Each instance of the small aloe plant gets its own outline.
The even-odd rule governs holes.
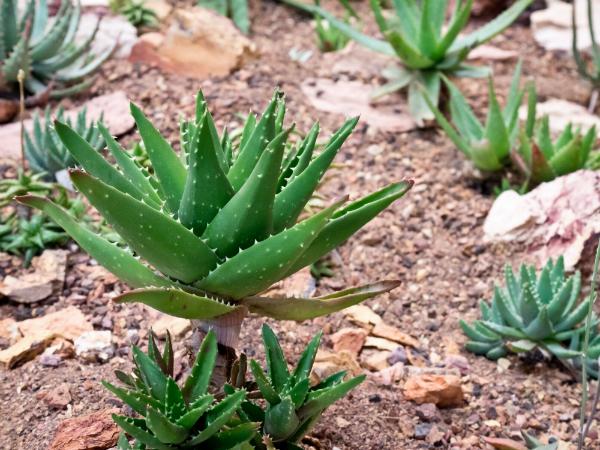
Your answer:
[[[534,266],[522,265],[517,277],[510,266],[505,267],[505,287],[495,286],[493,299],[490,304],[481,302],[482,319],[469,326],[464,320],[459,323],[469,339],[465,347],[470,351],[487,356],[490,359],[496,359],[505,355],[509,351],[518,352],[526,352],[538,347],[561,359],[577,358],[581,352],[569,348],[568,342],[575,336],[585,332],[585,327],[581,324],[587,314],[590,298],[578,303],[582,278],[578,272],[567,278],[564,268],[564,260],[561,256],[556,262],[549,260],[538,276]]]
[[[117,43],[96,56],[89,52],[99,26],[98,22],[90,37],[80,44],[75,44],[75,36],[77,32],[81,15],[81,7],[78,2],[74,5],[68,0],[61,0],[60,7],[56,15],[49,21],[47,0],[28,0],[20,17],[17,11],[17,2],[13,0],[0,0],[0,21],[2,33],[0,44],[0,89],[6,84],[16,90],[18,70],[25,70],[25,87],[30,94],[41,94],[49,91],[50,96],[56,98],[67,96],[83,91],[91,85],[94,79],[89,77],[111,56]]]
[[[512,24],[527,7],[531,4],[533,0],[518,0],[501,14],[481,28],[469,34],[460,35],[468,22],[473,4],[473,0],[456,0],[449,22],[445,23],[450,2],[446,0],[396,0],[392,2],[394,9],[389,20],[383,12],[379,0],[370,0],[371,8],[384,40],[371,37],[362,33],[321,8],[295,0],[283,0],[284,2],[309,12],[320,15],[332,25],[360,44],[376,52],[397,58],[402,65],[389,68],[383,74],[389,81],[374,93],[375,97],[388,94],[408,87],[408,100],[410,113],[418,123],[435,117],[428,106],[421,88],[424,88],[434,105],[439,105],[441,81],[441,75],[461,77],[480,77],[489,75],[489,69],[470,66],[464,62],[472,49],[488,41]]]
[[[493,81],[489,77],[488,88],[488,112],[485,124],[480,122],[458,88],[444,76],[443,78],[450,94],[449,106],[451,117],[449,122],[446,118],[425,92],[425,98],[438,123],[456,146],[461,151],[469,158],[478,169],[485,171],[499,171],[510,161],[510,154],[515,144],[519,130],[518,110],[523,98],[525,90],[519,87],[521,71],[521,62],[519,62],[515,70],[504,109],[501,108],[494,89]]]
[[[318,333],[311,341],[301,356],[295,369],[290,372],[278,339],[269,326],[263,325],[262,332],[267,364],[266,374],[257,361],[251,360],[250,367],[256,383],[265,401],[265,405],[262,409],[258,404],[247,401],[242,404],[242,411],[248,420],[262,423],[261,433],[268,441],[272,448],[300,449],[299,442],[312,428],[319,419],[325,409],[338,400],[342,398],[365,379],[363,375],[344,381],[346,374],[345,370],[332,375],[315,386],[311,386],[309,378],[320,341],[322,333]],[[261,448],[260,442],[256,442],[257,448]]]
[[[572,124],[568,124],[556,140],[553,140],[548,116],[544,116],[541,120],[536,120],[537,97],[534,86],[530,85],[528,89],[528,108],[527,121],[520,134],[520,144],[512,154],[512,158],[516,166],[523,174],[529,187],[534,186],[542,182],[550,181],[557,177],[585,168],[596,169],[600,168],[597,152],[592,152],[597,136],[595,126],[591,127],[584,136],[579,128],[574,128]]]
[[[168,334],[163,353],[159,351],[154,334],[150,332],[147,354],[134,345],[133,354],[135,368],[130,375],[120,371],[114,373],[124,387],[118,387],[104,380],[103,385],[137,413],[142,418],[132,418],[114,414],[113,419],[122,429],[136,441],[132,447],[124,437],[120,439],[120,449],[141,448],[162,450],[186,448],[221,450],[233,449],[253,439],[259,424],[250,422],[239,423],[235,416],[236,412],[246,397],[246,391],[238,389],[217,402],[214,395],[208,393],[209,382],[215,365],[217,353],[217,341],[214,333],[209,331],[201,345],[188,377],[181,388],[174,379],[174,356],[170,337]]]
[[[54,180],[57,173],[68,168],[77,166],[76,160],[67,149],[54,129],[49,105],[45,110],[43,120],[37,112],[33,115],[33,128],[31,133],[26,132],[24,136],[25,154],[31,171],[35,173],[45,173],[44,177],[50,180]],[[74,126],[70,118],[64,118],[64,109],[60,106],[54,115],[57,120],[63,122],[72,127],[97,151],[104,147],[104,142],[95,121],[88,121],[86,107],[78,112]],[[102,115],[97,122],[102,124]]]
[[[60,122],[54,123],[57,133],[71,154],[85,171],[71,170],[71,179],[74,185],[90,202],[121,237],[127,248],[117,247],[78,223],[65,211],[44,197],[28,195],[18,198],[21,203],[43,210],[101,264],[135,289],[114,299],[118,302],[140,302],[173,316],[210,322],[216,330],[220,343],[233,349],[237,345],[241,324],[248,311],[281,320],[307,320],[341,310],[398,286],[397,281],[385,281],[313,298],[274,298],[261,295],[270,286],[317,261],[347,239],[411,188],[412,181],[400,181],[344,206],[345,198],[302,220],[298,219],[338,151],[357,123],[357,119],[350,119],[336,132],[318,155],[313,155],[320,128],[315,124],[300,144],[284,157],[286,143],[293,127],[284,128],[285,101],[277,91],[259,121],[253,114],[248,117],[239,144],[234,147],[225,132],[220,138],[202,93],[198,93],[195,119],[181,122],[181,155],[177,154],[137,106],[132,105],[131,110],[152,164],[152,170],[143,169],[100,125],[100,130],[117,165],[110,163],[70,127]]]
[[[146,6],[145,1],[147,0],[126,0],[122,6],[118,8],[118,12],[124,16],[133,26],[139,29],[148,28],[156,28],[160,22],[155,11]]]

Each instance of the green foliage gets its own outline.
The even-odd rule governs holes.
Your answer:
[[[2,26],[2,41],[0,47],[0,85],[5,84],[15,90],[19,68],[25,71],[25,89],[32,94],[41,94],[50,89],[50,96],[56,98],[71,95],[82,91],[90,86],[93,81],[90,77],[112,53],[117,43],[112,48],[108,48],[98,55],[91,54],[90,49],[99,26],[99,22],[89,39],[78,45],[74,40],[78,28],[81,12],[79,3],[73,5],[70,0],[62,0],[57,14],[49,21],[47,0],[28,0],[22,15],[18,15],[15,0],[0,0],[0,22]]]
[[[552,437],[548,439],[548,444],[544,444],[543,442],[532,435],[524,431],[520,431],[526,446],[530,450],[558,450],[559,446],[559,442],[556,438]]]
[[[114,373],[124,387],[118,387],[104,380],[103,385],[138,414],[142,418],[131,418],[113,414],[113,419],[125,432],[136,440],[133,447],[122,437],[119,444],[120,449],[138,448],[145,449],[178,449],[189,448],[219,450],[234,449],[252,439],[259,425],[251,422],[241,423],[235,419],[235,413],[247,396],[244,390],[232,391],[218,402],[213,395],[208,393],[208,386],[215,364],[217,353],[217,342],[214,334],[211,330],[204,339],[188,377],[181,387],[175,382],[173,351],[169,334],[162,354],[159,350],[154,334],[150,332],[147,354],[137,347],[133,347],[133,359],[136,367],[130,375],[120,371]]]
[[[491,303],[481,302],[482,319],[470,325],[461,320],[461,327],[469,339],[465,347],[470,351],[495,360],[510,351],[518,353],[530,351],[537,347],[544,350],[560,359],[569,359],[578,357],[580,352],[568,348],[570,340],[584,332],[585,328],[582,324],[588,310],[590,298],[578,303],[582,278],[578,272],[568,278],[565,274],[563,257],[560,257],[555,264],[551,259],[538,275],[534,266],[522,265],[517,276],[509,265],[505,267],[505,286],[496,285]]]
[[[250,30],[250,20],[249,15],[248,0],[198,0],[197,5],[201,7],[210,9],[224,16],[229,17],[244,34],[248,34]]]
[[[450,4],[449,0],[424,0],[419,3],[415,0],[393,1],[394,9],[389,20],[384,13],[379,0],[370,0],[371,7],[384,40],[377,39],[364,34],[317,6],[305,4],[297,0],[283,0],[288,4],[320,16],[358,43],[374,51],[398,58],[401,66],[392,67],[382,73],[389,81],[375,93],[375,97],[384,95],[407,88],[410,114],[419,123],[427,119],[433,119],[433,114],[426,102],[423,90],[427,93],[433,104],[438,106],[441,81],[441,75],[460,77],[479,77],[489,75],[489,69],[470,66],[464,62],[472,49],[488,41],[512,24],[527,7],[531,4],[533,0],[519,0],[493,20],[477,30],[467,34],[461,34],[468,22],[474,0],[455,1],[454,6],[449,22],[445,24],[446,12]]]
[[[518,110],[524,94],[524,90],[520,89],[521,61],[515,71],[504,109],[501,108],[495,92],[492,79],[488,83],[488,112],[485,124],[480,122],[457,87],[444,76],[443,79],[450,94],[450,100],[449,105],[451,117],[450,123],[424,91],[425,98],[437,121],[452,141],[473,163],[479,169],[485,171],[499,171],[509,162],[509,156],[517,138],[519,129]]]
[[[181,156],[177,154],[137,106],[132,104],[131,109],[152,165],[152,171],[145,170],[110,135],[104,127],[99,128],[117,165],[113,165],[67,125],[56,121],[56,131],[71,154],[86,171],[71,170],[72,182],[120,236],[127,248],[116,247],[75,221],[62,209],[43,197],[29,195],[19,198],[20,202],[45,211],[102,265],[136,289],[117,298],[118,302],[141,302],[166,313],[180,317],[204,320],[227,314],[242,305],[256,313],[284,320],[306,320],[346,308],[397,286],[396,281],[385,281],[314,298],[270,298],[257,295],[278,281],[317,261],[347,239],[384,209],[407,192],[413,184],[409,181],[394,183],[370,195],[343,206],[345,198],[298,222],[300,215],[346,138],[351,134],[358,119],[350,119],[332,136],[322,152],[314,154],[318,125],[284,158],[284,150],[292,127],[284,129],[285,102],[277,91],[260,119],[249,115],[238,145],[233,145],[226,132],[220,138],[202,93],[198,93],[195,119],[181,122]]]
[[[4,178],[0,180],[0,209],[11,203],[16,196],[21,196],[29,193],[46,196],[51,193],[55,186],[53,183],[45,182],[43,179],[44,174],[40,173],[33,175],[20,170],[16,179],[10,178]]]
[[[597,43],[594,22],[593,3],[591,0],[587,0],[587,10],[588,26],[590,34],[591,48],[591,61],[588,63],[586,59],[578,47],[578,38],[576,18],[577,16],[577,4],[574,3],[572,9],[572,50],[579,74],[583,78],[589,81],[596,90],[600,85],[600,48]]]
[[[266,373],[257,361],[250,361],[250,367],[257,385],[265,401],[264,407],[250,401],[242,403],[242,414],[249,420],[262,423],[261,431],[264,436],[268,436],[274,448],[299,448],[298,443],[314,426],[325,409],[338,400],[342,398],[364,380],[364,375],[344,381],[346,372],[336,373],[315,386],[311,386],[309,379],[322,334],[317,334],[311,341],[301,356],[296,367],[290,371],[277,338],[269,326],[263,325],[262,331],[267,363]],[[254,443],[257,448],[263,448],[260,441]]]
[[[155,11],[145,6],[145,0],[126,0],[122,6],[117,11],[124,16],[131,24],[137,28],[154,28],[158,26],[158,18]]]
[[[520,144],[512,156],[516,166],[523,174],[529,187],[534,186],[542,182],[550,181],[557,177],[585,168],[596,169],[600,168],[597,152],[592,152],[597,136],[595,126],[591,127],[584,136],[579,128],[574,129],[573,124],[568,124],[556,140],[552,139],[548,115],[540,120],[536,120],[537,97],[534,86],[530,85],[528,89],[528,117],[527,122],[520,134]]]
[[[347,45],[350,40],[348,36],[335,27],[331,26],[329,22],[317,14],[314,15],[315,23],[315,29],[318,49],[322,52],[333,52],[341,50]],[[344,22],[349,25],[351,10],[345,16]],[[320,0],[315,0],[315,5],[320,7]]]
[[[76,161],[66,148],[58,136],[53,126],[49,107],[46,107],[43,120],[36,111],[33,117],[33,129],[31,133],[25,132],[25,154],[28,161],[30,170],[35,173],[44,172],[47,179],[54,180],[57,172],[72,167],[76,167]],[[94,121],[88,121],[86,115],[86,107],[78,113],[74,126],[69,118],[64,119],[64,111],[61,106],[55,113],[55,119],[66,123],[71,127],[97,150],[104,148],[104,142]],[[98,122],[102,124],[102,116]]]

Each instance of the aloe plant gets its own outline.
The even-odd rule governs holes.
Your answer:
[[[262,333],[267,363],[267,373],[255,359],[250,362],[250,367],[257,385],[265,402],[263,407],[248,400],[242,404],[242,413],[247,420],[261,423],[262,442],[255,442],[256,448],[262,448],[261,443],[267,443],[267,448],[300,449],[299,442],[314,426],[326,408],[343,397],[365,379],[363,375],[344,381],[347,372],[342,371],[332,375],[316,385],[311,387],[309,378],[322,334],[318,333],[311,341],[301,356],[294,370],[290,371],[277,337],[269,326],[263,325]]]
[[[217,402],[214,395],[208,393],[209,382],[216,362],[217,352],[217,341],[214,333],[209,331],[202,343],[188,377],[181,387],[175,382],[173,350],[169,334],[162,354],[158,348],[154,334],[150,332],[147,354],[134,345],[133,354],[135,368],[130,375],[118,370],[115,374],[124,387],[118,387],[104,380],[103,385],[138,414],[142,418],[133,418],[113,414],[113,419],[126,433],[134,438],[136,442],[131,446],[125,437],[120,439],[120,449],[143,448],[160,450],[189,448],[219,450],[235,449],[252,439],[255,434],[259,424],[250,422],[241,423],[236,418],[236,412],[246,397],[245,390],[238,390],[225,395],[223,399]]]
[[[28,193],[43,195],[48,195],[55,188],[55,184],[43,180],[44,173],[33,174],[19,170],[16,178],[5,178],[0,180],[0,209],[10,204],[16,196],[24,195]]]
[[[250,30],[250,20],[249,15],[248,0],[198,0],[197,5],[206,8],[213,10],[218,13],[231,19],[241,32],[248,34]]]
[[[332,25],[325,19],[321,18],[319,14],[314,14],[315,25],[315,29],[317,45],[321,52],[333,52],[341,50],[347,45],[350,40],[348,36]],[[358,18],[353,8],[344,0],[342,0],[346,9],[346,16],[344,21],[348,25],[351,17]],[[320,5],[320,0],[315,0],[315,4],[318,8]]]
[[[305,4],[298,0],[282,0],[286,3],[314,14],[318,14],[353,40],[369,49],[398,59],[401,65],[388,68],[382,74],[389,81],[374,93],[374,98],[407,88],[410,113],[419,125],[425,120],[434,118],[421,89],[425,90],[435,106],[439,104],[441,80],[441,75],[460,77],[481,77],[489,75],[489,69],[469,65],[464,62],[472,49],[488,41],[512,24],[527,7],[531,4],[533,0],[518,0],[501,14],[476,31],[460,36],[468,21],[474,0],[456,0],[449,22],[445,24],[449,0],[393,0],[393,11],[389,20],[381,9],[380,0],[370,0],[371,8],[384,40],[378,39],[364,34],[317,6]]]
[[[145,5],[145,0],[126,0],[122,6],[118,8],[118,12],[124,16],[133,26],[139,29],[144,28],[154,28],[158,26],[159,22],[156,12]]]
[[[536,121],[537,97],[534,86],[530,85],[528,89],[528,119],[520,134],[520,144],[512,154],[512,158],[516,166],[523,174],[529,187],[584,168],[596,169],[600,168],[600,163],[597,152],[592,152],[597,136],[595,126],[591,127],[584,135],[579,128],[574,128],[572,124],[568,124],[557,139],[553,140],[548,115]]]
[[[90,37],[80,44],[76,44],[74,39],[78,29],[81,12],[80,3],[73,5],[70,0],[62,0],[57,14],[49,22],[47,0],[27,0],[22,16],[18,14],[16,0],[0,0],[0,22],[2,26],[2,39],[0,43],[0,90],[7,87],[16,92],[18,71],[22,69],[25,73],[25,87],[30,94],[40,94],[48,92],[51,97],[57,98],[74,94],[82,91],[89,87],[94,79],[89,77],[110,57],[117,43],[97,56],[89,52],[99,26],[99,21]]]
[[[64,123],[55,122],[57,133],[83,170],[71,170],[71,179],[75,187],[94,205],[129,247],[120,248],[95,235],[46,198],[35,196],[19,196],[19,202],[43,210],[59,224],[95,259],[134,289],[114,299],[119,303],[140,302],[173,316],[209,322],[217,331],[220,343],[233,349],[237,345],[241,323],[248,311],[281,320],[307,320],[343,309],[396,287],[399,282],[387,281],[341,291],[315,298],[271,298],[260,294],[274,283],[317,261],[348,238],[411,188],[412,181],[400,181],[344,206],[345,198],[298,222],[300,214],[343,143],[358,122],[350,118],[331,138],[320,155],[312,155],[320,128],[315,124],[299,146],[283,159],[284,147],[293,127],[283,128],[285,105],[282,95],[277,91],[259,121],[253,114],[248,117],[238,148],[234,148],[219,136],[202,94],[198,93],[195,119],[181,122],[181,156],[177,154],[137,106],[132,105],[131,109],[152,164],[151,176],[134,161],[129,153],[122,149],[103,126],[98,125],[117,166],[110,164],[80,136]]]
[[[504,109],[500,107],[491,76],[488,81],[488,111],[485,124],[481,123],[458,88],[446,77],[442,76],[450,95],[449,107],[452,121],[447,120],[431,98],[425,92],[425,98],[438,123],[456,146],[461,151],[469,158],[478,169],[485,171],[499,171],[510,161],[510,154],[515,144],[519,131],[518,111],[524,95],[524,89],[520,89],[521,62],[519,62],[514,73]]]
[[[466,345],[468,350],[495,360],[510,351],[517,353],[530,351],[538,347],[561,359],[577,358],[581,352],[568,348],[570,339],[586,331],[581,322],[585,319],[591,299],[587,298],[578,304],[581,284],[581,278],[579,272],[567,278],[564,268],[564,260],[561,256],[556,262],[549,260],[538,276],[534,266],[521,265],[517,277],[510,266],[505,267],[505,287],[495,286],[493,299],[490,304],[481,302],[482,319],[471,325],[461,320],[460,325],[469,339]]]
[[[24,136],[25,154],[31,171],[35,173],[44,173],[46,179],[55,180],[57,172],[76,166],[76,161],[66,148],[54,130],[49,105],[45,110],[43,120],[37,112],[33,115],[33,128],[31,133],[26,132]],[[70,118],[65,119],[63,107],[59,107],[55,114],[56,120],[67,123],[94,148],[99,151],[105,145],[95,121],[88,121],[86,108],[82,109],[77,115],[74,126]],[[102,115],[98,122],[102,123]]]

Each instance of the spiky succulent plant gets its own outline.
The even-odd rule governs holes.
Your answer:
[[[385,95],[408,87],[408,100],[410,113],[417,122],[434,118],[422,92],[421,87],[425,90],[434,104],[439,105],[441,75],[461,77],[480,77],[489,75],[489,69],[470,66],[464,62],[472,49],[488,41],[512,24],[527,7],[531,4],[533,0],[518,0],[509,8],[493,20],[472,33],[461,35],[470,17],[473,0],[456,0],[449,23],[445,24],[449,0],[396,0],[392,1],[394,9],[389,20],[384,13],[379,0],[370,0],[371,6],[377,23],[385,40],[377,39],[364,34],[317,6],[304,4],[298,0],[283,0],[284,2],[313,13],[321,15],[332,25],[360,44],[374,51],[397,58],[402,65],[388,68],[382,74],[389,81],[374,93],[375,97]]]
[[[248,400],[242,404],[242,414],[249,420],[262,423],[261,434],[267,438],[271,448],[300,449],[298,442],[311,430],[326,408],[343,397],[363,381],[365,377],[360,376],[344,381],[345,371],[332,375],[315,386],[311,386],[309,378],[321,338],[320,332],[311,341],[301,356],[295,369],[290,372],[278,339],[269,326],[263,325],[262,331],[267,363],[267,374],[254,359],[249,364],[257,385],[265,401],[264,408]],[[263,448],[260,441],[254,443],[257,448]]]
[[[595,126],[591,127],[584,135],[579,128],[574,129],[573,124],[568,124],[556,140],[552,138],[548,116],[544,116],[541,120],[536,120],[537,97],[534,86],[530,85],[528,89],[528,115],[527,121],[520,134],[520,144],[513,152],[512,157],[517,167],[525,176],[528,186],[532,187],[542,182],[550,181],[557,177],[585,168],[596,169],[600,168],[597,152],[592,152],[597,136]]]
[[[456,146],[461,151],[473,162],[474,166],[483,171],[494,171],[501,170],[510,160],[510,153],[518,136],[519,128],[518,111],[525,91],[519,87],[521,70],[521,62],[519,62],[515,70],[505,106],[502,110],[496,96],[492,79],[488,83],[488,111],[485,124],[481,123],[458,88],[444,76],[443,79],[450,94],[449,108],[452,121],[448,121],[431,99],[425,94],[427,103],[433,112],[438,123]]]
[[[54,129],[49,105],[45,110],[43,120],[37,112],[33,115],[33,128],[31,133],[25,132],[25,154],[28,161],[30,170],[36,173],[45,172],[45,178],[52,180],[56,179],[56,173],[76,165],[76,161],[63,144]],[[88,121],[86,107],[78,112],[74,127],[69,116],[65,120],[63,107],[59,107],[54,115],[57,120],[65,123],[71,127],[94,148],[98,151],[105,146],[95,121]],[[102,115],[98,122],[102,124]]]
[[[534,436],[524,431],[520,431],[526,446],[530,450],[558,450],[559,446],[558,440],[554,437],[550,437],[547,444],[545,444]]]
[[[41,195],[48,195],[56,187],[54,183],[50,183],[43,180],[43,174],[33,174],[19,170],[16,178],[4,178],[0,180],[0,209],[11,203],[16,196],[24,195],[30,193]]]
[[[584,332],[586,327],[580,326],[587,313],[590,299],[587,298],[578,304],[581,284],[581,278],[579,272],[567,278],[564,268],[564,261],[561,256],[556,262],[549,260],[538,276],[534,266],[521,265],[518,277],[509,265],[505,267],[505,287],[496,286],[491,304],[481,303],[482,319],[471,325],[461,320],[461,327],[470,340],[466,344],[467,350],[495,359],[505,355],[507,351],[520,352],[530,351],[538,347],[561,359],[577,358],[581,352],[568,349],[568,342],[576,335]]]
[[[214,395],[207,392],[217,354],[217,342],[213,332],[209,331],[201,345],[189,375],[181,387],[175,382],[173,351],[169,334],[162,354],[158,348],[154,334],[150,333],[147,354],[137,347],[133,346],[133,356],[135,368],[131,374],[118,371],[114,374],[125,387],[118,387],[104,380],[103,385],[137,413],[141,418],[113,415],[113,419],[125,432],[136,440],[133,448],[155,449],[159,450],[188,448],[218,450],[233,449],[250,440],[256,432],[258,424],[250,422],[240,423],[234,415],[246,397],[245,390],[236,390],[217,402]],[[131,448],[125,439],[121,439],[121,448]]]
[[[93,79],[89,78],[108,58],[114,50],[114,46],[106,49],[99,55],[90,54],[90,49],[99,25],[99,21],[90,37],[80,44],[76,44],[74,39],[78,29],[81,12],[79,3],[73,5],[70,0],[62,0],[57,14],[49,21],[47,0],[28,0],[22,14],[18,14],[16,0],[0,0],[0,21],[1,26],[0,53],[0,91],[4,86],[16,90],[17,76],[20,69],[25,71],[25,87],[30,94],[40,94],[50,89],[50,96],[56,98],[73,94],[82,91],[91,85]]]
[[[230,18],[242,33],[248,34],[250,30],[250,20],[249,15],[248,0],[198,0],[197,5],[201,7],[213,10],[222,15]]]
[[[137,28],[154,28],[158,26],[159,21],[155,11],[147,7],[144,0],[126,0],[122,6],[117,11],[124,16],[131,24]]]
[[[273,298],[259,295],[274,283],[311,264],[335,248],[410,189],[412,181],[393,183],[377,192],[342,207],[344,199],[297,223],[304,207],[343,143],[358,121],[351,118],[335,133],[319,155],[313,155],[319,128],[315,125],[300,145],[283,160],[284,148],[292,127],[283,129],[285,106],[282,94],[276,93],[259,121],[252,114],[246,123],[239,147],[223,146],[203,96],[198,93],[195,119],[182,122],[181,155],[177,154],[137,106],[132,104],[131,109],[152,164],[152,175],[137,165],[104,128],[99,128],[118,166],[113,166],[81,137],[65,124],[56,121],[55,128],[66,147],[85,170],[71,170],[71,179],[75,187],[94,205],[129,247],[120,248],[95,235],[46,198],[35,196],[19,197],[21,202],[44,211],[65,229],[96,260],[135,289],[118,297],[117,302],[140,302],[174,316],[203,320],[213,320],[239,314],[241,322],[247,310],[277,319],[304,320],[335,312],[396,287],[396,281],[385,281],[314,298]]]

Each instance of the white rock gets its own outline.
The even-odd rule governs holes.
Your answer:
[[[569,123],[580,127],[585,132],[595,124],[596,128],[600,128],[600,118],[597,116],[588,112],[587,109],[579,104],[559,99],[551,99],[545,102],[537,104],[536,111],[537,117],[549,116],[551,133],[560,134]],[[519,109],[519,117],[524,121],[527,116],[527,106],[525,105]]]
[[[74,341],[76,355],[85,360],[92,362],[104,362],[110,359],[114,354],[114,350],[112,340],[112,333],[106,330],[104,331],[89,331],[82,334]]]
[[[137,40],[137,29],[123,17],[124,16],[103,16],[101,24],[91,47],[91,52],[95,54],[100,54],[106,49],[112,47],[118,39],[119,45],[112,57],[117,58],[128,58],[131,52],[131,49]],[[84,42],[92,33],[99,18],[97,14],[91,13],[84,13],[81,17],[80,25],[75,38],[75,42],[79,44]],[[104,0],[92,0],[95,1],[106,1]]]

